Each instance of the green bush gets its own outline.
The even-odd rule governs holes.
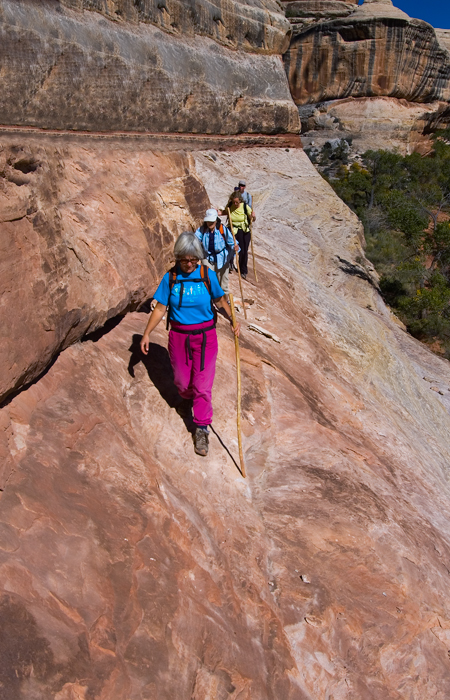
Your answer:
[[[362,163],[353,163],[350,167],[342,168],[329,181],[337,193],[363,221],[367,245],[366,254],[381,275],[380,286],[384,299],[402,319],[412,334],[431,345],[435,341],[450,360],[450,147],[447,142],[450,132],[443,132],[434,136],[434,151],[426,158],[416,153],[405,157],[384,151],[368,151],[362,157]]]

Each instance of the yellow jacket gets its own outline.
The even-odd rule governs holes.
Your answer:
[[[252,210],[247,204],[244,210],[244,203],[242,203],[235,209],[230,208],[231,221],[236,234],[237,229],[240,228],[246,233],[249,229],[249,225],[247,215],[251,218]],[[247,214],[246,213],[245,209],[247,210]]]

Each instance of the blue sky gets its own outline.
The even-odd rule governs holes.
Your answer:
[[[450,4],[449,0],[393,0],[393,4],[405,12],[412,17],[425,20],[435,27],[439,28],[450,29]]]

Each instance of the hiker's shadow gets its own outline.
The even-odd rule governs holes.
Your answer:
[[[147,355],[143,354],[140,348],[140,343],[143,335],[134,334],[132,338],[132,343],[129,349],[131,353],[128,366],[128,371],[131,377],[135,377],[134,367],[141,361],[146,369],[150,379],[159,392],[164,401],[168,404],[170,408],[176,408],[180,401],[180,396],[174,382],[173,372],[169,355],[167,349],[155,343],[149,343],[149,350]],[[195,432],[195,427],[192,416],[182,417],[187,429],[190,433]]]

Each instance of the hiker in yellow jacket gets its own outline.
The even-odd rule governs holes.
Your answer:
[[[227,205],[223,211],[223,214],[227,213],[225,209],[229,208],[230,212],[231,220],[236,238],[239,244],[240,249],[239,254],[239,266],[242,278],[245,280],[248,273],[248,250],[250,243],[251,236],[250,227],[250,222],[252,214],[252,209],[244,201],[239,191],[234,191],[230,196]]]

